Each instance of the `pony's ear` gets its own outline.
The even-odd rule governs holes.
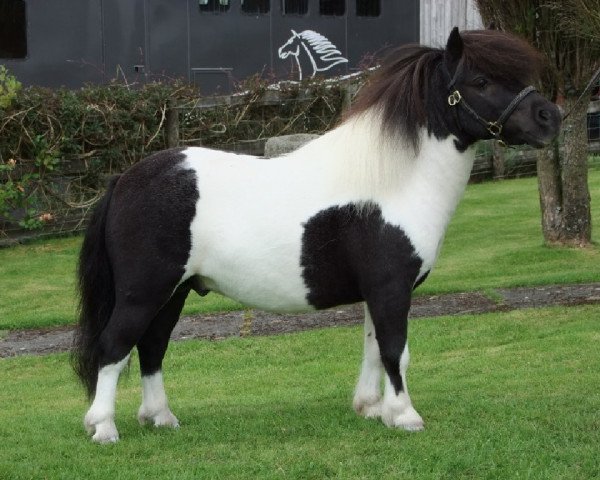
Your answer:
[[[448,39],[446,47],[446,54],[448,59],[450,63],[458,62],[462,55],[463,51],[463,41],[460,35],[458,27],[454,27],[451,32]]]

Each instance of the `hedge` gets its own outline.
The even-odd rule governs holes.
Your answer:
[[[81,221],[100,196],[107,176],[118,173],[152,153],[167,148],[166,119],[170,108],[177,109],[179,120],[179,142],[183,145],[197,144],[226,149],[241,140],[258,140],[285,133],[322,133],[338,121],[342,107],[344,93],[340,87],[322,80],[280,84],[277,88],[277,102],[262,102],[269,85],[254,77],[241,86],[243,101],[230,105],[217,105],[212,108],[196,108],[200,101],[195,87],[182,82],[156,82],[139,85],[131,85],[115,82],[105,85],[90,85],[78,90],[36,88],[21,88],[14,78],[5,74],[5,81],[0,74],[0,238],[25,229],[37,229],[47,224],[54,224],[53,230],[68,230],[81,226]]]

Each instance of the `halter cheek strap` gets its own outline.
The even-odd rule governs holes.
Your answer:
[[[461,105],[470,115],[486,128],[489,133],[496,139],[500,139],[502,133],[503,127],[505,123],[523,99],[531,93],[536,91],[535,87],[529,86],[520,91],[504,110],[496,121],[489,121],[480,116],[469,104],[463,97],[458,89],[455,88],[456,81],[462,72],[463,66],[463,59],[461,58],[453,76],[451,77],[444,63],[442,63],[447,77],[451,79],[447,86],[448,90],[451,92],[448,98],[448,104],[451,106]]]

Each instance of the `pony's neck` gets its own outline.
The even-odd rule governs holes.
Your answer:
[[[418,149],[414,148],[399,135],[390,135],[382,128],[380,115],[375,109],[370,109],[354,116],[333,130],[303,148],[299,154],[304,158],[314,158],[323,174],[334,179],[340,189],[353,192],[356,197],[367,201],[382,198],[391,198],[398,192],[406,189],[415,182],[415,176],[429,184],[431,189],[450,181],[464,189],[472,166],[473,158],[469,151],[461,151],[455,147],[455,137],[447,136],[444,140],[428,133],[426,128],[422,129]],[[323,159],[323,152],[327,152],[327,157]]]

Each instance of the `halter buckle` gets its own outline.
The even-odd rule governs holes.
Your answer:
[[[448,98],[448,103],[450,106],[454,106],[458,104],[461,101],[462,97],[459,91],[457,90],[456,90],[450,94]]]
[[[498,122],[489,122],[487,128],[487,129],[490,133],[492,135],[495,137],[499,137],[502,131],[502,125],[497,123]]]

